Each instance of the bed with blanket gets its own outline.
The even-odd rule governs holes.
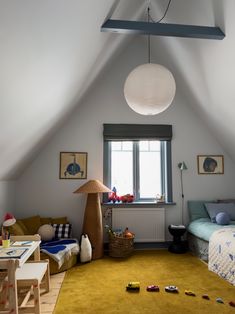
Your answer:
[[[68,269],[77,264],[77,258],[79,251],[79,245],[77,239],[71,238],[72,225],[68,222],[67,217],[57,217],[53,218],[49,217],[41,217],[38,215],[33,216],[22,219],[17,218],[17,220],[15,224],[11,226],[9,231],[13,235],[27,235],[40,234],[43,241],[43,226],[47,226],[49,225],[55,232],[54,236],[57,240],[53,240],[48,242],[42,241],[41,246],[40,259],[49,259],[50,273],[53,274],[64,271]],[[48,226],[45,233],[47,233],[48,229]]]
[[[61,271],[61,267],[74,255],[76,256],[79,252],[79,245],[77,239],[73,239],[72,238],[68,239],[56,239],[49,241],[42,241],[40,247],[40,251],[50,257],[51,257],[51,259],[55,261],[57,266],[57,272]]]
[[[211,201],[188,201],[189,217],[190,221],[187,227],[188,235],[188,242],[190,250],[201,259],[208,262],[209,269],[213,271],[230,282],[235,285],[235,203],[219,203]],[[224,217],[228,219],[220,221],[218,217],[224,216],[220,214],[225,212]]]

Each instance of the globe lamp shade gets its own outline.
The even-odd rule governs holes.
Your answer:
[[[128,105],[131,109],[140,114],[145,115],[153,115],[158,114],[162,112],[168,108],[172,102],[174,98],[176,90],[176,86],[174,78],[172,74],[168,69],[161,65],[151,63],[147,63],[137,67],[132,71],[131,71],[126,80],[124,87],[124,95]]]

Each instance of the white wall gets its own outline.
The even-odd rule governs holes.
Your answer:
[[[14,213],[15,207],[15,181],[0,181],[0,224],[1,224],[3,217],[6,212]]]
[[[128,123],[173,124],[172,155],[173,181],[173,197],[177,205],[167,207],[166,218],[166,226],[172,223],[181,223],[181,207],[180,174],[176,164],[181,161],[185,161],[188,167],[184,174],[185,199],[213,199],[234,196],[234,184],[235,166],[207,128],[194,112],[192,108],[194,104],[184,97],[180,84],[176,76],[177,92],[173,103],[168,110],[156,116],[141,116],[132,111],[127,105],[123,96],[123,87],[125,79],[132,68],[146,60],[146,46],[142,47],[141,42],[133,41],[130,45],[109,68],[90,91],[86,98],[63,127],[46,146],[18,180],[16,188],[16,212],[18,217],[24,217],[35,214],[40,214],[44,216],[58,216],[67,215],[72,223],[75,235],[80,236],[86,196],[72,193],[86,180],[59,180],[59,152],[64,151],[88,152],[88,179],[102,179],[103,171],[103,141],[102,137],[103,123]],[[225,162],[225,175],[197,175],[197,154],[224,154]],[[156,61],[161,62],[161,56]]]

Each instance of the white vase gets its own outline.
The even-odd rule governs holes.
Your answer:
[[[92,255],[92,249],[91,244],[90,242],[87,234],[82,234],[81,239],[81,243],[80,260],[82,263],[89,262],[91,261]]]

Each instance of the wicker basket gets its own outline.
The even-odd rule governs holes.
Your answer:
[[[134,235],[132,238],[120,237],[112,235],[110,235],[109,238],[109,256],[114,257],[122,258],[127,257],[133,252],[134,248]]]

